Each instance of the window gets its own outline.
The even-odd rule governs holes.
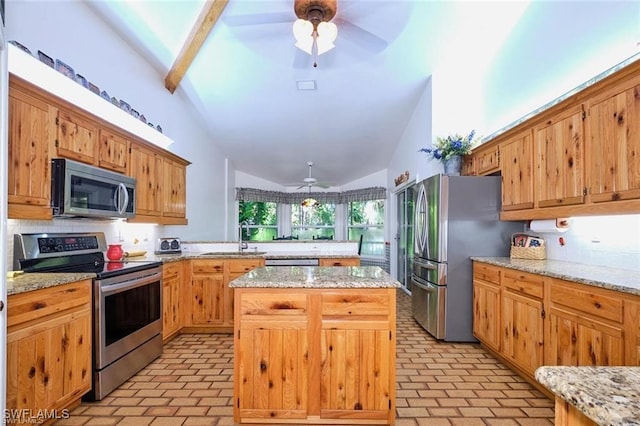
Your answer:
[[[277,204],[273,202],[261,202],[239,201],[239,224],[245,221],[249,224],[249,236],[242,234],[242,239],[248,241],[265,241],[272,240],[278,233],[276,208]]]
[[[297,236],[301,240],[310,240],[314,238],[320,238],[331,239],[335,238],[335,228],[336,208],[335,204],[320,204],[313,207],[304,207],[299,204],[291,204],[291,232],[293,236]]]
[[[363,241],[361,251],[361,255],[367,255],[385,257],[384,230],[384,200],[372,200],[374,201],[354,202],[349,202],[348,221],[348,240],[352,240],[359,241],[362,235]]]

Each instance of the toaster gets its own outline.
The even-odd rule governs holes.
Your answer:
[[[158,239],[155,254],[181,254],[181,243],[180,238],[174,237],[163,237]]]

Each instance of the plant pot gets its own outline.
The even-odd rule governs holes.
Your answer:
[[[462,164],[462,156],[458,155],[452,155],[449,159],[443,160],[444,170],[444,174],[456,175],[460,175]]]

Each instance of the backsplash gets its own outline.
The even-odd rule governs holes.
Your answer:
[[[547,240],[547,258],[596,265],[640,271],[640,215],[616,215],[610,216],[576,217],[570,219],[569,229],[563,233],[540,233]],[[564,240],[565,245],[561,246],[559,242],[559,237]]]
[[[102,221],[78,219],[56,219],[52,221],[18,220],[9,219],[7,223],[7,233],[8,237],[6,259],[8,269],[12,270],[13,258],[13,235],[17,233],[59,233],[82,232],[104,232],[107,244],[122,244],[124,251],[134,251],[144,250],[151,254],[155,249],[156,239],[161,236],[163,227],[151,224],[133,224],[122,221]]]

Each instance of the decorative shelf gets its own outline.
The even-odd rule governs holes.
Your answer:
[[[19,77],[52,94],[88,112],[161,148],[167,149],[174,141],[158,131],[109,102],[52,68],[12,44],[8,44],[8,65],[9,73]]]

